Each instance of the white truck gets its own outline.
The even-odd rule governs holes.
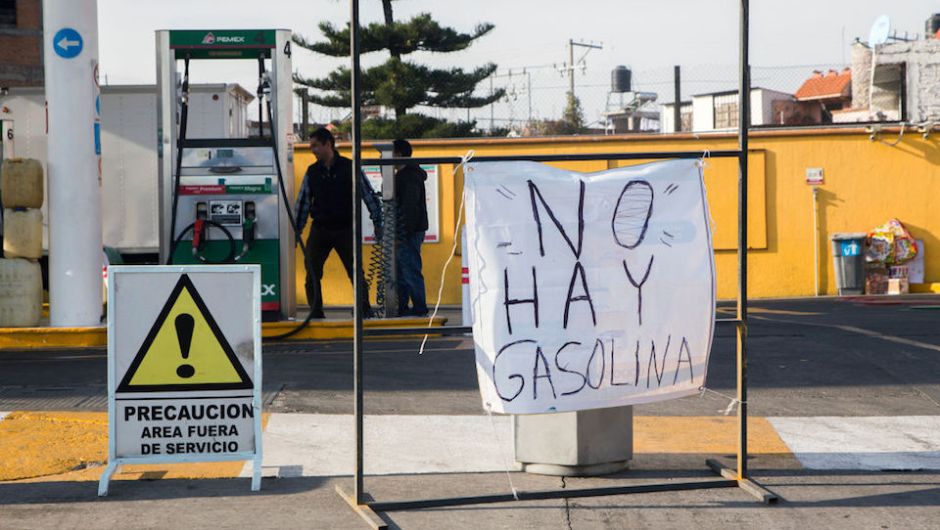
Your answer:
[[[157,95],[155,85],[106,85],[101,87],[102,231],[104,245],[116,249],[126,256],[138,255],[138,259],[155,260],[159,249],[158,231],[158,166]],[[0,93],[0,160],[9,157],[36,158],[45,165],[47,150],[45,96],[42,88],[13,88]],[[191,138],[236,138],[248,136],[249,108],[253,95],[237,84],[195,84],[190,86],[191,94],[187,135]],[[44,226],[44,249],[48,249],[47,230]],[[43,218],[49,219],[44,205]]]

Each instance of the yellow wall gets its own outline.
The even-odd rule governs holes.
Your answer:
[[[813,209],[812,188],[805,183],[805,168],[823,167],[826,180],[818,195],[819,248],[819,286],[821,293],[836,293],[829,239],[834,232],[865,232],[894,216],[900,219],[915,237],[926,242],[925,282],[940,282],[940,205],[930,202],[940,196],[940,132],[927,139],[908,131],[895,146],[898,130],[883,131],[873,142],[862,128],[821,130],[751,132],[749,163],[749,293],[750,298],[806,296],[814,294]],[[731,133],[693,135],[642,135],[574,138],[474,139],[413,142],[415,157],[462,156],[471,148],[477,156],[520,154],[554,154],[671,151],[713,151],[737,148],[737,137]],[[705,179],[713,222],[719,298],[734,298],[737,290],[737,169],[735,159],[708,159]],[[453,165],[440,165],[440,243],[423,245],[424,271],[430,305],[436,301],[443,266],[452,249],[461,175],[453,176]],[[327,264],[324,292],[326,305],[351,304],[350,284],[337,257],[332,256]],[[460,261],[457,255],[446,270],[442,304],[460,304]],[[587,172],[640,162],[600,161],[555,163],[559,167]],[[306,168],[314,159],[305,145],[297,144],[295,158],[297,188]],[[298,251],[298,301],[305,303],[303,290],[304,268]],[[365,147],[363,157],[378,157],[377,151]],[[349,157],[348,145],[339,145],[341,153]],[[371,246],[363,257],[367,264]]]

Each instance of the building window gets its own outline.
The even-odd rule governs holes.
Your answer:
[[[720,103],[716,104],[714,112],[715,114],[715,122],[714,127],[717,129],[726,129],[738,127],[738,106],[736,102],[734,103]]]
[[[905,78],[905,64],[901,63],[877,65],[872,78],[870,112],[879,121],[902,121],[905,117],[905,96],[904,92]]]
[[[17,22],[16,9],[16,0],[0,0],[0,27],[16,27]]]

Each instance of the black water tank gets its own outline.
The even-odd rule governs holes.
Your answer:
[[[632,73],[630,69],[622,65],[614,68],[611,74],[611,91],[615,93],[631,92],[631,81]]]
[[[925,38],[929,39],[934,37],[940,28],[940,13],[936,13],[938,14],[934,14],[927,19],[925,25]]]

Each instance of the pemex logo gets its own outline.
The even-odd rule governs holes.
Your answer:
[[[203,38],[202,40],[202,44],[210,45],[215,43],[215,37],[212,32],[208,32]]]

